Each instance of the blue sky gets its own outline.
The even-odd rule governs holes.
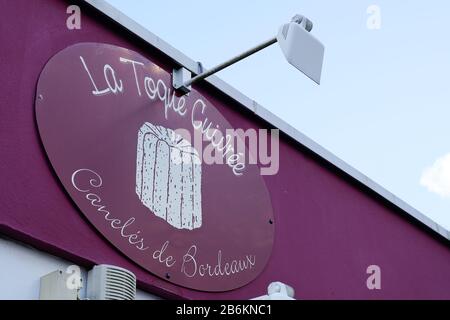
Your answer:
[[[193,59],[201,62],[207,69],[277,34],[278,26],[288,21],[296,13],[304,14],[314,22],[313,34],[325,44],[326,50],[321,85],[317,86],[287,63],[279,48],[275,45],[219,73],[218,76],[283,119],[357,169],[446,228],[450,230],[450,154],[450,130],[450,25],[449,21],[450,3],[439,1],[348,0],[344,1],[321,0],[307,1],[294,0],[224,1],[147,1],[107,0],[114,6]],[[373,31],[367,27],[367,20],[372,16],[366,12],[371,4],[380,8],[381,28]]]

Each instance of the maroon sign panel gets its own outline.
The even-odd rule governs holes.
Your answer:
[[[273,245],[273,214],[269,195],[257,165],[240,161],[241,154],[230,147],[232,127],[216,108],[194,89],[188,96],[176,96],[171,85],[171,75],[136,52],[107,44],[79,43],[58,53],[47,63],[39,78],[36,95],[36,117],[41,138],[51,163],[66,190],[81,211],[97,230],[119,250],[137,264],[156,275],[178,285],[204,291],[225,291],[243,286],[257,277],[268,261]],[[211,161],[211,154],[216,161]]]

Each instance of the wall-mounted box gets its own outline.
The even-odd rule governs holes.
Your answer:
[[[61,270],[57,270],[42,277],[40,281],[40,287],[39,300],[79,300],[79,288],[70,285],[70,280],[72,280],[68,278],[73,276],[73,274],[65,272]]]

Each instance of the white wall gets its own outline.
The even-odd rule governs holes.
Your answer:
[[[73,265],[71,262],[38,250],[30,246],[12,240],[4,237],[0,233],[0,300],[18,299],[21,300],[39,299],[40,277],[59,269],[66,270],[68,266]],[[138,289],[136,296],[136,300],[152,300],[161,298]],[[85,298],[85,291],[87,280],[87,270],[81,268],[83,283],[83,288],[80,293],[81,298]]]

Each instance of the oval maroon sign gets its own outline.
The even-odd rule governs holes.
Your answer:
[[[172,90],[170,74],[136,52],[112,45],[91,43],[80,43],[67,48],[55,55],[46,65],[40,76],[36,96],[36,115],[40,136],[53,167],[66,190],[81,211],[102,235],[131,260],[155,275],[181,286],[206,291],[225,291],[243,286],[258,276],[268,261],[273,243],[273,213],[269,195],[257,165],[238,160],[242,154],[234,151],[231,146],[232,136],[226,133],[233,128],[215,107],[194,89],[188,96],[176,96]]]

